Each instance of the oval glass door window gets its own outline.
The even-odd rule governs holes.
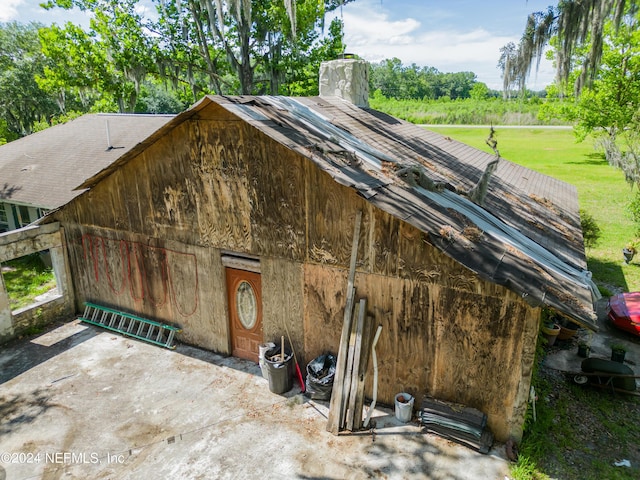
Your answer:
[[[255,326],[257,319],[257,302],[255,293],[250,283],[243,280],[238,286],[236,293],[236,301],[238,317],[242,325],[246,329],[251,329]]]

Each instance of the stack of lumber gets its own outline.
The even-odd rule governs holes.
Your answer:
[[[466,446],[484,454],[488,453],[493,443],[493,435],[487,427],[487,416],[479,410],[454,403],[446,402],[425,396],[422,402],[421,408],[418,414],[425,433],[433,433],[447,439]]]
[[[366,299],[361,299],[355,308],[348,337],[348,343],[346,348],[341,350],[338,355],[336,370],[336,378],[334,382],[330,407],[328,430],[335,434],[340,430],[357,431],[362,428],[363,418],[365,376],[369,357],[369,348],[372,319],[366,316]],[[344,374],[341,379],[337,378],[339,365],[343,368]]]
[[[355,300],[356,290],[354,285],[357,250],[362,212],[358,211],[356,216],[347,288],[346,303],[340,343],[337,358],[335,375],[328,416],[327,431],[337,435],[342,430],[356,431],[362,429],[363,417],[364,391],[365,377],[368,361],[372,319],[366,315],[367,301],[364,297],[357,304]]]
[[[347,375],[344,379],[348,382],[350,377],[350,384],[345,385],[347,394],[345,396],[345,402],[347,406],[345,414],[346,418],[344,424],[344,428],[351,431],[356,431],[361,429],[363,421],[363,412],[365,379],[369,356],[369,351],[371,328],[373,318],[366,315],[366,310],[367,300],[362,298],[356,308],[353,318],[357,318],[357,322],[355,326],[351,331],[347,361]]]

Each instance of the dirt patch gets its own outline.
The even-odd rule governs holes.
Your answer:
[[[167,437],[168,435],[165,429],[158,425],[138,419],[135,423],[128,423],[118,428],[117,432],[119,436],[126,440],[127,444],[131,445],[135,448],[160,441]]]

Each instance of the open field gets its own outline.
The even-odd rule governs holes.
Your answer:
[[[622,248],[635,237],[636,228],[626,208],[635,193],[625,181],[622,172],[608,165],[602,154],[594,150],[593,143],[589,140],[577,144],[571,130],[539,127],[509,128],[495,127],[501,157],[575,185],[578,191],[580,206],[594,217],[602,232],[601,241],[594,247],[587,250],[588,265],[598,285],[613,286],[627,291],[640,290],[640,265],[636,259],[628,265],[624,264],[621,252]],[[491,153],[485,141],[489,133],[489,128],[459,127],[442,127],[430,126],[429,129]]]

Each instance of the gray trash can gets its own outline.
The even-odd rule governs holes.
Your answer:
[[[293,357],[292,353],[285,348],[284,363],[281,359],[281,348],[277,347],[266,352],[264,360],[268,371],[269,388],[272,393],[280,394],[288,392],[292,389],[293,383],[292,379]]]

